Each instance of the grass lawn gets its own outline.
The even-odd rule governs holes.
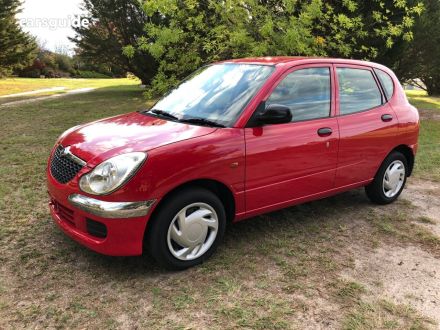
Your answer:
[[[429,97],[425,91],[406,91],[407,96],[410,102],[419,109],[425,109],[437,111],[440,111],[440,97]]]
[[[181,272],[167,272],[157,267],[148,257],[118,258],[101,256],[80,246],[61,233],[51,220],[48,212],[45,182],[45,168],[48,155],[57,137],[71,126],[101,118],[140,109],[146,106],[141,89],[125,80],[105,80],[107,85],[87,94],[75,95],[2,109],[0,137],[0,265],[0,329],[31,328],[149,328],[186,329],[193,328],[228,329],[242,327],[253,329],[330,328],[357,329],[435,329],[436,305],[430,305],[433,298],[427,292],[435,292],[439,282],[434,274],[440,265],[440,240],[433,230],[437,220],[425,215],[423,209],[414,204],[421,193],[413,188],[397,202],[388,206],[376,206],[369,203],[361,189],[255,218],[229,228],[224,242],[214,256],[203,265]],[[438,147],[427,148],[440,143],[440,121],[428,119],[422,122],[420,155],[413,182],[425,182],[422,178],[439,178],[440,159]],[[428,196],[433,204],[440,196],[434,189]],[[427,291],[410,291],[422,283]],[[403,282],[395,293],[393,288],[398,280]],[[413,282],[409,282],[407,274],[415,274]],[[413,253],[415,259],[400,259]],[[417,261],[423,260],[422,266],[414,266]],[[77,85],[71,88],[81,88],[90,86]],[[14,87],[3,87],[0,81],[0,90]]]
[[[440,181],[440,97],[430,97],[423,91],[407,91],[407,95],[409,100],[414,106],[418,108],[422,118],[418,153],[415,170],[417,175],[421,177],[433,180]]]
[[[139,84],[139,81],[135,79],[80,79],[62,78],[50,79],[28,78],[6,78],[4,79],[0,79],[0,96],[25,92],[55,87],[66,87],[65,91],[82,88],[99,88],[103,87]],[[41,94],[46,95],[49,93],[47,92]]]

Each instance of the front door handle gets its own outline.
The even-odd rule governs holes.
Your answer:
[[[328,127],[323,127],[325,128],[319,128],[317,132],[319,136],[323,137],[330,136],[332,133],[332,129]]]
[[[393,118],[394,117],[390,114],[383,114],[381,117],[382,121],[387,122],[391,121]]]

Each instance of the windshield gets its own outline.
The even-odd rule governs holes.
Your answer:
[[[203,125],[205,124],[209,125],[230,127],[236,120],[250,100],[262,86],[275,67],[264,65],[243,64],[233,63],[224,63],[207,66],[200,69],[194,73],[166,95],[153,106],[149,111],[153,114],[180,121]]]

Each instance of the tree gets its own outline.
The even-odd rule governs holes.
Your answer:
[[[98,77],[105,77],[103,76],[111,77],[115,77],[119,78],[128,76],[126,71],[115,64],[109,63],[99,63],[96,61],[92,61],[88,58],[83,58],[78,55],[74,55],[72,59],[74,67],[76,71],[76,75],[80,77],[86,75]]]
[[[312,33],[313,25],[322,15],[319,1],[305,1],[297,6],[283,4],[279,1],[217,1],[213,0],[203,1],[172,1],[164,0],[154,1],[145,1],[143,7],[148,18],[160,17],[160,20],[149,20],[145,25],[146,37],[139,38],[136,44],[126,47],[126,53],[129,57],[134,49],[151,54],[159,64],[158,72],[154,78],[150,87],[150,96],[162,94],[192,71],[204,64],[224,59],[251,56],[280,55],[291,55],[295,54],[310,55],[325,55],[323,45]]]
[[[157,73],[151,82],[150,95],[161,94],[192,71],[203,64],[223,59],[250,56],[295,55],[348,57],[363,59],[379,59],[386,56],[390,49],[401,40],[411,40],[411,29],[415,18],[422,10],[423,6],[414,0],[390,0],[372,1],[350,0],[337,1],[307,0],[228,0],[224,1],[206,0],[201,1],[189,0],[145,0],[143,6],[146,16],[145,33],[134,42],[124,48],[124,53],[130,58],[140,52],[152,55],[159,65]]]
[[[116,66],[123,70],[131,72],[135,75],[140,78],[143,84],[150,84],[152,78],[155,74],[157,65],[155,60],[150,54],[135,50],[129,58],[123,54],[123,48],[129,45],[136,44],[138,38],[144,35],[144,26],[147,22],[147,18],[142,9],[139,0],[84,0],[83,6],[87,13],[84,18],[88,19],[90,23],[88,27],[82,26],[74,28],[77,35],[70,40],[76,43],[77,49],[77,55],[88,62],[98,66],[102,64],[115,67]]]
[[[29,64],[33,60],[37,46],[34,38],[22,30],[16,18],[16,15],[19,11],[20,2],[17,0],[0,0],[0,72],[0,77],[11,73],[13,69],[21,68]]]
[[[423,85],[418,85],[427,91],[429,95],[440,95],[440,0],[424,0],[425,9],[419,19],[416,20],[413,32],[413,41],[404,45],[402,48],[399,59],[396,64],[396,72],[402,80],[409,81],[419,79],[423,82]]]

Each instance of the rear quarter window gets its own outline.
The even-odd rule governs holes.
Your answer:
[[[387,100],[390,100],[394,93],[394,83],[392,78],[385,72],[379,69],[374,69],[375,72],[378,77],[381,84],[384,90]]]

